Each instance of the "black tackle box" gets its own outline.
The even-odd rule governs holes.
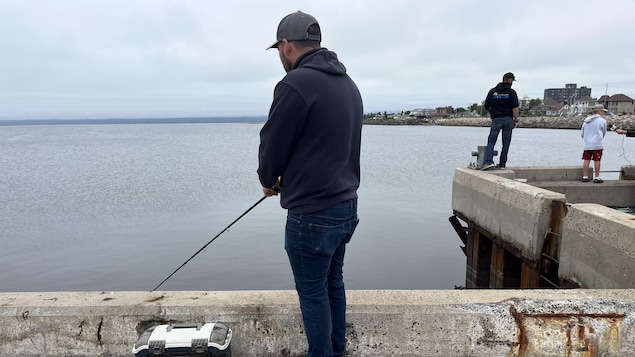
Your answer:
[[[165,356],[192,356],[201,357],[205,356],[216,357],[231,357],[231,346],[232,330],[224,323],[214,322],[216,323],[179,323],[160,325],[155,326],[146,330],[136,342],[132,351],[136,357]]]

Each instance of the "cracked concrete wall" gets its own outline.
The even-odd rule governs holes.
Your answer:
[[[513,175],[513,171],[508,170],[488,171],[482,171],[465,168],[457,168],[453,178],[452,201],[452,209],[467,217],[475,224],[518,249],[524,257],[532,261],[539,261],[545,237],[552,227],[552,211],[555,203],[564,205],[565,195],[556,192],[550,191],[510,179],[504,176]]]
[[[635,290],[380,290],[366,291],[354,290],[348,292],[347,356],[588,356],[622,356],[635,354]],[[133,344],[145,329],[159,323],[225,321],[233,330],[232,350],[235,356],[305,356],[306,347],[296,293],[292,291],[247,291],[225,292],[183,291],[179,292],[86,292],[0,293],[0,356],[130,356]]]
[[[521,251],[523,257],[533,261],[539,260],[545,232],[551,231],[560,236],[559,254],[553,257],[559,261],[558,276],[562,279],[578,283],[582,288],[601,289],[635,289],[635,219],[633,215],[604,206],[608,205],[627,207],[635,205],[635,180],[614,180],[601,185],[591,185],[572,178],[579,177],[580,167],[515,167],[507,170],[481,171],[462,168],[456,169],[453,181],[452,207],[477,225]],[[621,169],[624,175],[629,175],[632,165]],[[519,179],[530,181],[526,184],[514,180]]]
[[[622,288],[631,289],[635,288],[635,216],[603,206],[590,204],[575,204],[571,206],[565,219],[561,243],[559,276],[579,283],[582,288],[607,289],[615,289]]]

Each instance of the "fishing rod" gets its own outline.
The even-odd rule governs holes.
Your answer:
[[[153,289],[150,291],[153,292],[156,290],[171,277],[191,260],[202,251],[217,238],[223,233],[228,230],[231,226],[239,220],[264,200],[268,196],[263,196],[254,204],[243,213],[219,233],[206,244],[202,247],[194,254],[182,264],[175,270],[166,278],[159,284]]]

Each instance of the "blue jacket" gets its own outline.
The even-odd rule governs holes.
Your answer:
[[[309,51],[296,60],[294,66],[276,86],[268,118],[260,133],[259,160],[258,176],[263,187],[273,187],[279,177],[282,182],[280,205],[293,213],[309,213],[321,210],[346,200],[356,198],[360,180],[360,150],[363,121],[363,106],[360,93],[335,53],[322,48]]]

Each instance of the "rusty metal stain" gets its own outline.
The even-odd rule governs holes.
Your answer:
[[[524,352],[527,348],[527,343],[526,330],[521,316],[513,305],[510,308],[510,312],[514,319],[517,326],[518,332],[517,334],[518,338],[518,355],[523,357]]]
[[[620,355],[620,343],[619,339],[620,323],[625,319],[625,314],[611,313],[606,314],[588,313],[519,313],[514,306],[510,306],[510,312],[514,319],[517,327],[517,345],[513,346],[511,353],[518,356],[527,356],[537,352],[557,355],[583,357],[588,357],[604,355]]]

